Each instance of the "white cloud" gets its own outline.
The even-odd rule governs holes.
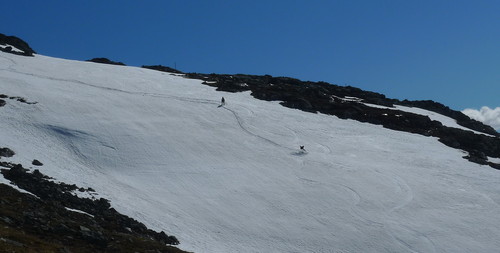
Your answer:
[[[498,131],[500,131],[500,107],[498,107],[494,109],[492,109],[486,106],[483,106],[480,110],[472,109],[466,109],[462,111],[463,113],[471,118],[482,122],[486,124],[491,126]]]

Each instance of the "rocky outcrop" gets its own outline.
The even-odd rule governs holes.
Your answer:
[[[19,38],[14,36],[7,36],[3,34],[0,33],[0,45],[3,45],[7,47],[0,47],[0,51],[1,51],[14,54],[26,56],[32,56],[36,53],[26,42]],[[12,47],[14,47],[22,51],[23,52],[19,52],[12,49]]]
[[[11,157],[15,155],[15,152],[8,148],[0,148],[0,158],[3,157]]]
[[[43,163],[36,159],[35,158],[32,162],[32,165],[39,166],[43,166]]]
[[[6,103],[6,101],[2,99],[2,98],[14,100],[22,103],[29,104],[37,104],[37,102],[28,102],[26,98],[21,97],[17,96],[9,96],[4,94],[0,94],[0,107],[4,106]]]
[[[94,58],[86,61],[90,62],[106,64],[115,65],[126,66],[125,64],[121,62],[117,62],[110,60],[107,58]]]
[[[63,183],[55,183],[47,176],[36,170],[30,172],[20,164],[13,164],[0,161],[1,171],[4,177],[23,189],[35,195],[21,193],[6,185],[0,184],[0,227],[0,247],[10,252],[30,252],[36,250],[46,252],[184,252],[176,248],[168,245],[175,245],[179,243],[177,239],[162,232],[159,233],[149,229],[140,222],[119,213],[103,198],[97,199],[79,198],[73,192],[77,191],[86,192],[93,192],[91,188],[86,189]]]
[[[152,66],[143,65],[142,68],[145,68],[159,71],[173,73],[182,74],[184,73],[176,69],[170,67],[159,65],[150,65]]]
[[[323,82],[317,82],[301,81],[297,79],[285,77],[273,77],[268,75],[260,76],[236,74],[238,75],[230,75],[189,73],[185,77],[203,80],[203,83],[217,88],[217,90],[230,92],[251,91],[252,96],[259,99],[270,101],[280,101],[283,106],[302,110],[313,113],[319,112],[336,116],[343,119],[353,119],[358,121],[380,125],[390,129],[436,137],[443,143],[450,147],[467,151],[469,155],[464,158],[472,162],[489,165],[499,169],[499,165],[487,161],[487,156],[500,158],[500,134],[492,128],[470,118],[460,112],[452,110],[444,105],[431,101],[414,101],[390,99],[379,93],[371,92],[348,86],[340,86]],[[396,104],[422,108],[439,113],[454,119],[461,125],[490,135],[477,134],[470,131],[443,126],[440,122],[434,121],[428,117],[408,112],[392,109],[376,108],[359,102],[362,102],[388,107],[392,107]]]

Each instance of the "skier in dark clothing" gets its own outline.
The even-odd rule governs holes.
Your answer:
[[[221,102],[221,106],[224,106],[225,105],[225,101],[224,97],[222,97]]]

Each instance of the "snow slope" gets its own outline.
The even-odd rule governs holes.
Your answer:
[[[17,154],[8,160],[29,165],[34,158],[43,161],[42,172],[65,182],[93,188],[103,197],[110,199],[113,207],[153,228],[174,235],[180,240],[182,249],[198,252],[495,252],[500,246],[500,172],[491,168],[462,160],[463,153],[445,146],[433,138],[385,129],[379,126],[286,108],[274,102],[256,100],[247,93],[218,92],[198,81],[146,69],[64,60],[44,56],[24,57],[0,52],[0,92],[39,103],[32,105],[10,100],[0,110],[0,146],[12,148]],[[226,98],[227,106],[217,108],[222,95]],[[307,153],[298,152],[299,145],[305,145]]]

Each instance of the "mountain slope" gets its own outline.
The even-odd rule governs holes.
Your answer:
[[[36,170],[29,174],[20,164],[16,165],[0,162],[0,166],[10,169],[1,169],[0,186],[0,227],[0,251],[5,252],[117,252],[184,252],[169,245],[178,243],[175,237],[167,235],[163,232],[154,232],[135,220],[120,214],[110,206],[106,200],[102,199],[80,198],[71,193],[76,190],[80,193],[94,194],[92,189],[79,189],[74,185],[52,182],[51,179]]]
[[[254,99],[249,92],[233,93],[218,91],[199,80],[187,79],[182,76],[145,69],[65,60],[38,55],[27,57],[0,53],[0,93],[22,97],[36,105],[8,99],[0,111],[1,146],[12,148],[17,154],[6,161],[28,164],[35,158],[43,162],[40,171],[59,180],[94,189],[110,201],[114,208],[144,223],[149,227],[175,235],[181,243],[179,248],[201,252],[319,252],[343,251],[350,252],[443,252],[492,252],[500,247],[499,233],[500,225],[500,173],[488,166],[477,165],[462,159],[464,152],[447,147],[435,138],[387,129],[380,126],[287,108],[273,102]],[[221,96],[226,98],[227,106],[218,107]],[[307,153],[298,151],[299,145],[305,145]]]
[[[466,151],[468,155],[463,157],[470,161],[480,164],[488,164],[492,167],[500,169],[500,164],[489,162],[487,156],[500,158],[500,134],[491,127],[470,118],[461,112],[452,110],[444,105],[431,101],[402,101],[387,98],[382,94],[366,91],[353,87],[340,86],[323,82],[308,82],[286,77],[258,76],[238,74],[234,75],[207,74],[188,73],[188,77],[204,80],[203,84],[217,87],[217,90],[233,92],[244,91],[251,91],[252,96],[269,101],[279,101],[284,106],[314,113],[319,112],[336,116],[343,119],[352,119],[362,122],[368,122],[373,124],[382,125],[386,128],[429,136],[438,137],[439,141],[450,147]]]

